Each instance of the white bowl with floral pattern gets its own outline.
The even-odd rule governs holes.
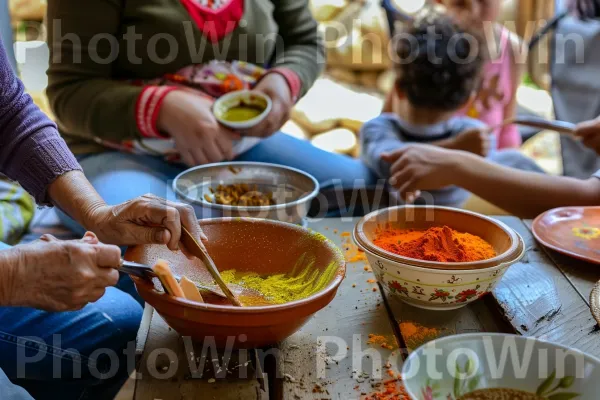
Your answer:
[[[522,238],[513,230],[499,221],[471,212],[443,207],[400,206],[376,211],[362,218],[356,226],[353,235],[354,241],[364,252],[379,282],[388,297],[395,298],[417,307],[430,310],[451,310],[461,308],[492,291],[510,266],[520,261],[525,253],[525,246]],[[498,255],[492,259],[480,262],[460,263],[446,263],[423,261],[395,255],[377,247],[373,242],[377,229],[383,225],[405,229],[426,229],[433,226],[448,226],[461,232],[467,232],[480,236],[491,244]]]
[[[413,352],[403,365],[403,381],[410,397],[414,400],[457,400],[487,398],[481,396],[482,391],[491,390],[496,392],[497,398],[537,400],[598,400],[600,391],[600,360],[580,351],[537,339],[514,335],[478,333],[449,336],[429,342]],[[498,392],[503,393],[504,397],[500,397]]]

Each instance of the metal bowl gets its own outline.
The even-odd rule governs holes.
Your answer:
[[[242,217],[246,217],[275,220],[297,224],[301,224],[308,213],[311,201],[316,197],[319,191],[319,185],[316,179],[310,175],[297,169],[273,164],[256,162],[226,162],[200,166],[184,171],[176,177],[173,183],[173,189],[178,199],[193,206],[199,218]],[[236,206],[216,204],[206,200],[204,195],[212,195],[210,189],[222,184],[227,185],[242,183],[256,185],[258,190],[264,192],[272,192],[277,205],[268,206]]]

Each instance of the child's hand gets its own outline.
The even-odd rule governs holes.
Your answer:
[[[581,123],[576,128],[575,135],[582,139],[583,143],[588,147],[594,150],[600,155],[600,117],[598,119]]]
[[[458,150],[466,151],[483,157],[487,157],[491,150],[492,144],[492,140],[491,133],[486,129],[471,129],[463,132],[454,139],[454,144],[453,149]]]
[[[401,196],[408,202],[413,202],[421,190],[433,190],[443,188],[456,183],[456,170],[462,153],[429,145],[408,145],[394,152],[382,155],[382,159],[391,164],[389,183],[400,192]]]

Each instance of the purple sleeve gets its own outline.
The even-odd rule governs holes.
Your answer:
[[[25,93],[23,84],[14,74],[1,41],[0,42],[0,172],[12,179],[18,181],[27,191],[33,195],[39,204],[49,204],[46,192],[48,185],[61,175],[67,172],[81,169],[76,159],[58,133],[56,126],[33,102],[30,96]]]

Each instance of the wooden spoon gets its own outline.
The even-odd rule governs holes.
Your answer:
[[[118,271],[141,278],[150,280],[153,278],[158,278],[152,267],[146,265],[123,260],[122,261]],[[236,297],[250,301],[256,305],[266,305],[270,304],[261,293],[237,284],[227,284],[228,288],[233,292]],[[203,285],[196,282],[193,284],[204,294],[209,294],[217,297],[220,299],[227,299],[227,297],[219,287]],[[179,283],[181,281],[181,277],[175,274],[174,277]]]
[[[242,304],[232,292],[224,281],[210,256],[206,250],[183,225],[181,228],[181,242],[187,249],[191,253],[202,261],[212,277],[232,304],[242,308]]]

